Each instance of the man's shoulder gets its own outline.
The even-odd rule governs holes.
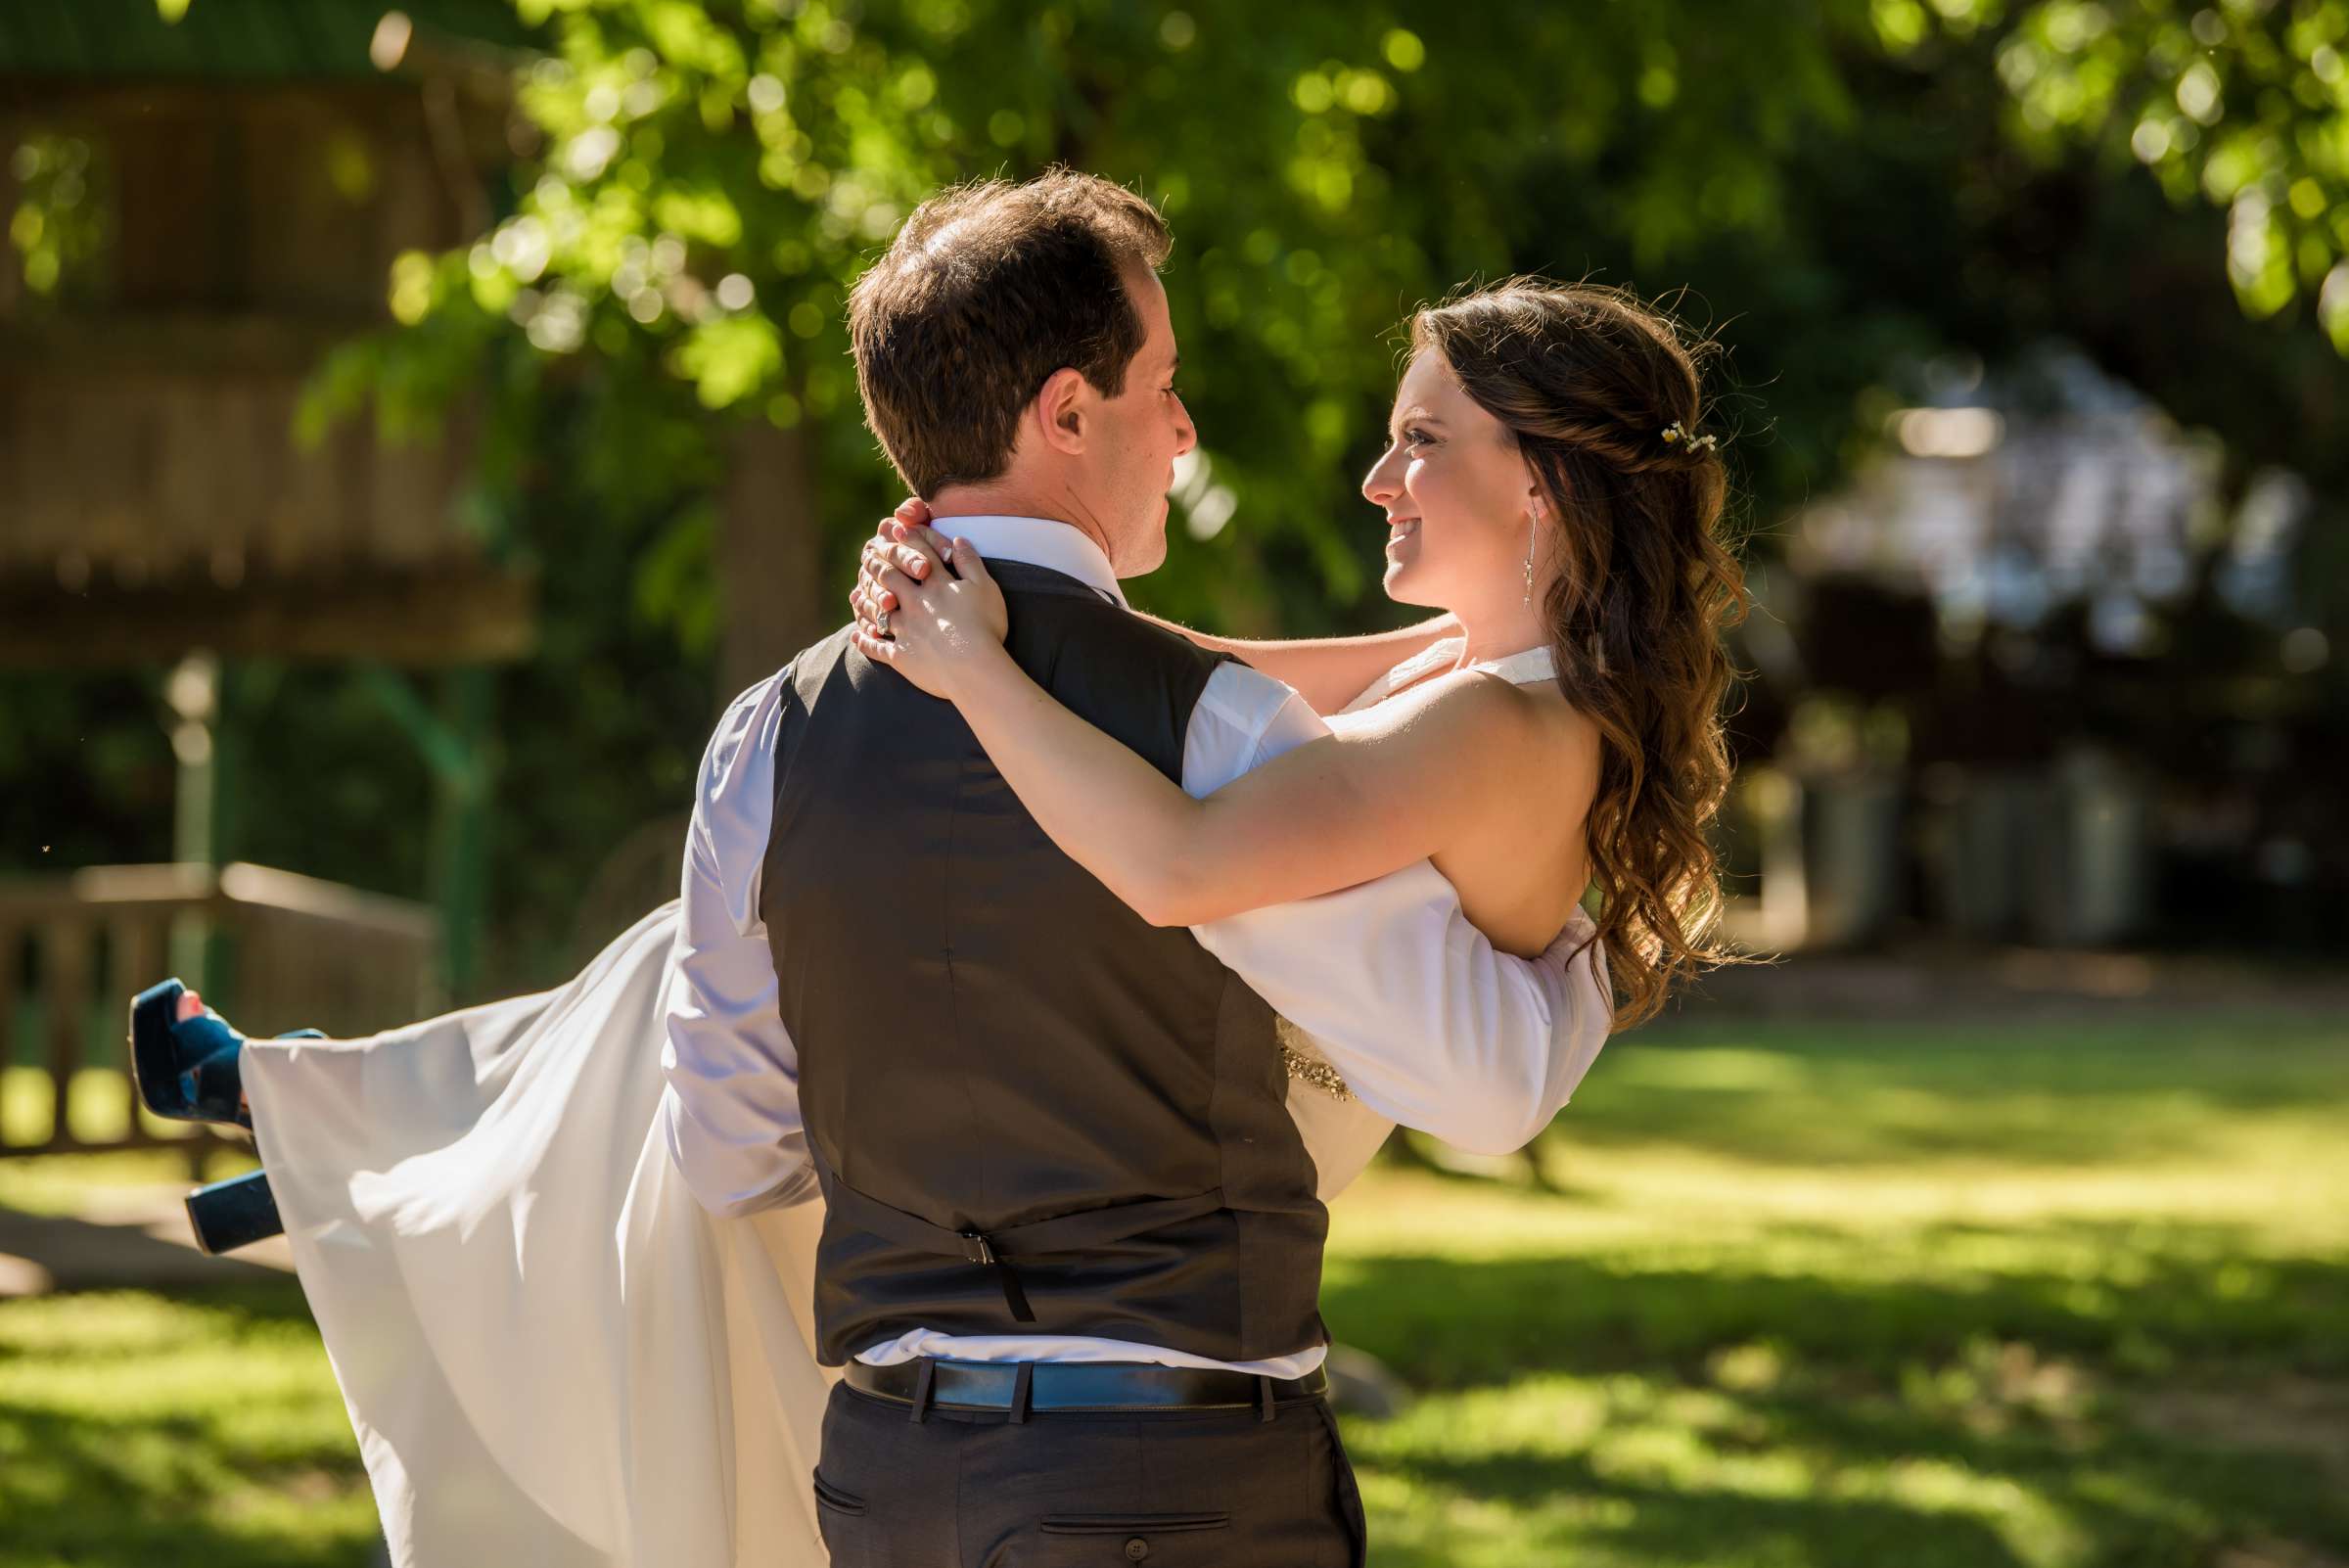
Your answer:
[[[793,695],[805,703],[834,675],[852,651],[854,623],[848,623],[820,640],[802,649],[792,660],[737,697],[736,704],[765,704],[780,696]]]
[[[714,724],[705,762],[706,768],[732,751],[752,741],[771,745],[776,727],[786,710],[796,707],[805,708],[839,669],[846,654],[852,649],[852,623],[799,652],[790,662],[740,691],[727,705]]]
[[[853,647],[852,639],[855,623],[852,622],[844,624],[825,637],[804,649],[772,678],[784,682],[792,682],[804,672],[828,669],[840,663]]]
[[[1036,597],[1024,608],[1045,622],[1027,627],[1027,646],[1022,648],[1021,604],[1014,600],[1014,655],[1059,699],[1091,717],[1089,697],[1154,691],[1170,696],[1184,732],[1182,783],[1209,790],[1291,747],[1326,733],[1326,728],[1292,688],[1227,653],[1206,649],[1168,627],[1086,592]]]
[[[1065,591],[1057,574],[1043,573],[1036,578],[1005,580],[1003,570],[995,573],[1012,610],[1013,637],[1081,642],[1089,657],[1108,657],[1154,665],[1194,674],[1202,682],[1229,658],[1213,653],[1077,583],[1075,592]]]
[[[1220,658],[1090,592],[1071,596],[1052,585],[1031,594],[1005,582],[1010,621],[1007,648],[1015,662],[1056,701],[1149,760],[1164,775],[1181,781],[1186,736],[1196,704],[1221,662]]]

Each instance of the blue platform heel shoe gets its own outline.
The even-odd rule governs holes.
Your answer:
[[[246,1038],[210,1008],[184,1021],[177,1017],[187,987],[171,978],[142,992],[132,1002],[130,1028],[134,1080],[141,1102],[157,1116],[173,1120],[212,1122],[252,1130],[250,1114],[242,1105],[240,1055]]]
[[[177,1017],[187,989],[177,980],[167,980],[139,994],[131,1008],[131,1038],[134,1081],[141,1100],[154,1114],[175,1120],[207,1121],[252,1129],[251,1113],[243,1107],[240,1055],[247,1038],[211,1009],[184,1021]],[[283,1233],[283,1223],[264,1171],[256,1171],[195,1188],[184,1200],[199,1249],[209,1255],[221,1254]],[[304,1029],[284,1033],[278,1038],[325,1038],[322,1030]]]

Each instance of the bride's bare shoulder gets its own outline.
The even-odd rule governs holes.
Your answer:
[[[1443,705],[1464,738],[1471,733],[1489,755],[1501,746],[1522,752],[1527,763],[1581,771],[1595,767],[1601,739],[1596,723],[1550,681],[1517,685],[1490,671],[1463,671],[1432,684],[1443,689],[1430,695],[1433,703]]]
[[[1457,670],[1427,680],[1381,703],[1362,716],[1378,731],[1494,763],[1521,752],[1529,762],[1549,762],[1595,743],[1595,731],[1587,717],[1575,711],[1551,685],[1519,687],[1485,670]]]
[[[1477,777],[1493,781],[1521,777],[1524,770],[1596,776],[1601,742],[1596,725],[1549,681],[1518,687],[1491,670],[1469,669],[1435,675],[1350,715],[1331,726],[1342,744],[1369,748],[1363,755],[1402,761],[1405,758],[1456,769],[1473,759]]]

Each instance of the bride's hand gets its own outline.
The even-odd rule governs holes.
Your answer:
[[[877,525],[873,542],[885,545],[896,541],[892,527],[898,523],[913,529],[925,528],[933,522],[933,514],[927,502],[916,496],[909,496],[897,506],[892,517],[884,519]]]
[[[959,683],[992,660],[1000,660],[1009,619],[1003,596],[977,552],[965,539],[948,540],[931,530],[893,521],[883,525],[882,535],[865,546],[857,588],[851,594],[857,618],[852,640],[868,659],[889,666],[930,695],[954,700]]]
[[[877,523],[874,535],[861,552],[858,576],[847,597],[853,620],[869,630],[877,631],[878,611],[894,614],[900,606],[874,580],[877,562],[886,559],[886,552],[902,537],[902,529],[923,529],[934,520],[929,504],[917,496],[908,496],[897,506],[895,513]]]

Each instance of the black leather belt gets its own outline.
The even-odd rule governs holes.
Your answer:
[[[1319,1367],[1301,1378],[1279,1379],[1227,1370],[1123,1363],[988,1363],[923,1359],[880,1367],[852,1360],[843,1379],[856,1391],[910,1407],[916,1421],[929,1407],[1006,1411],[1016,1422],[1029,1411],[1128,1411],[1258,1408],[1267,1420],[1276,1402],[1326,1397],[1328,1379]]]

